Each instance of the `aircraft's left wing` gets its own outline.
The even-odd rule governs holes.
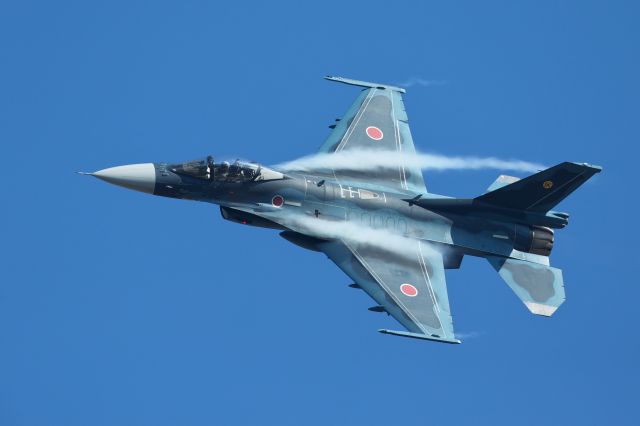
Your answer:
[[[460,343],[454,335],[447,293],[442,255],[426,243],[411,239],[405,253],[395,253],[374,246],[334,240],[319,244],[318,247],[350,277],[358,286],[372,297],[379,305],[371,310],[386,311],[409,331],[379,330],[379,332],[448,343]]]

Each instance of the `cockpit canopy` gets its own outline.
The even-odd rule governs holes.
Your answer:
[[[168,169],[173,172],[178,174],[185,175],[199,179],[220,182],[241,182],[260,181],[284,179],[283,174],[260,165],[256,163],[244,162],[237,160],[232,163],[224,161],[215,164],[213,156],[208,156],[206,159],[168,165]]]

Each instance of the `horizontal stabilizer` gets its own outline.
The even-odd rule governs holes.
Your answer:
[[[533,314],[550,317],[565,300],[565,294],[563,282],[562,271],[559,269],[543,265],[515,259],[492,256],[486,258],[508,285]]]
[[[504,208],[540,213],[546,213],[591,177],[602,170],[601,167],[585,164],[565,162],[482,195],[474,199],[476,202]]]
[[[516,177],[505,175],[501,175],[487,188],[486,192],[490,192],[498,189],[513,183],[514,183],[521,179]]]
[[[412,338],[439,342],[453,344],[459,344],[462,342],[457,339],[448,339],[429,335],[425,334],[411,332],[399,331],[384,329],[380,329],[379,332],[385,334],[395,335],[399,336]]]

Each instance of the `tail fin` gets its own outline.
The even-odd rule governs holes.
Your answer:
[[[602,170],[602,167],[585,164],[565,162],[555,166],[487,193],[476,198],[476,201],[499,207],[541,213],[546,213],[591,177]]]
[[[514,292],[532,313],[543,316],[551,316],[565,300],[565,294],[562,273],[560,269],[516,259],[490,256],[486,258]]]

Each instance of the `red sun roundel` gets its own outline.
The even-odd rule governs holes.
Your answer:
[[[418,292],[417,288],[414,286],[410,284],[405,283],[400,286],[401,291],[404,295],[409,297],[413,297],[417,296]]]
[[[376,141],[383,139],[383,132],[377,127],[374,126],[370,126],[366,128],[366,133],[368,137]]]
[[[272,198],[272,205],[275,207],[281,207],[284,203],[284,199],[281,195],[277,195]]]

